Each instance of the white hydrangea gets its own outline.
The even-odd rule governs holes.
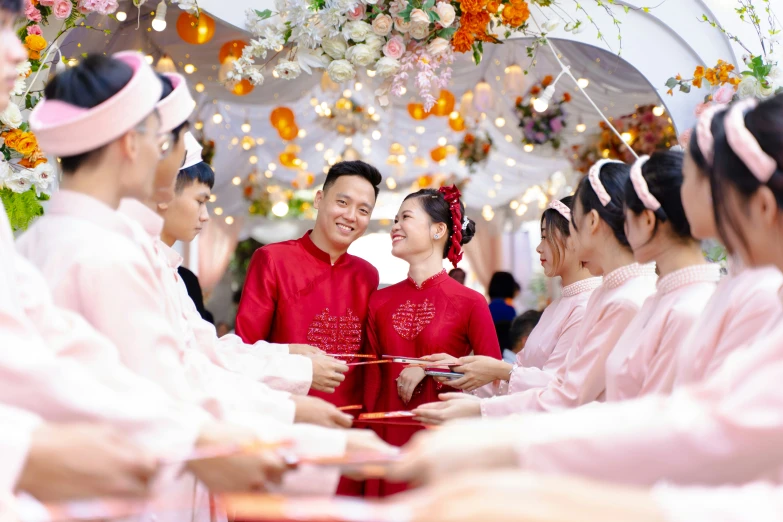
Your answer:
[[[54,168],[48,163],[41,163],[33,169],[31,177],[37,193],[39,195],[50,187],[54,177]]]
[[[23,193],[28,191],[32,186],[32,182],[28,175],[29,171],[25,169],[19,172],[12,172],[11,175],[6,178],[4,182],[6,187],[16,193]]]

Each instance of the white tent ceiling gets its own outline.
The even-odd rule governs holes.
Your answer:
[[[316,175],[316,185],[323,180],[324,152],[330,149],[340,154],[345,148],[345,137],[322,129],[311,103],[311,98],[332,103],[340,96],[339,92],[324,93],[320,86],[320,70],[312,76],[305,74],[293,82],[271,78],[247,96],[236,97],[217,82],[218,51],[225,42],[236,39],[247,39],[248,35],[218,21],[214,38],[207,44],[196,46],[185,43],[176,33],[177,9],[169,9],[167,30],[160,33],[147,30],[151,21],[142,17],[140,30],[136,28],[135,9],[125,2],[129,17],[122,25],[107,18],[91,20],[94,25],[113,30],[109,36],[99,31],[81,29],[73,30],[62,46],[65,56],[77,58],[84,52],[115,52],[127,49],[137,49],[158,57],[163,53],[171,55],[181,71],[184,64],[194,64],[197,70],[187,77],[192,86],[199,82],[207,86],[203,93],[194,93],[199,103],[196,119],[203,119],[205,135],[218,144],[214,164],[217,177],[215,206],[221,206],[224,216],[246,216],[248,203],[243,199],[241,188],[231,182],[235,176],[245,177],[259,166],[263,172],[269,163],[275,163],[286,146],[269,123],[269,114],[275,106],[285,105],[294,111],[299,129],[306,129],[307,135],[293,142],[301,147],[300,157]],[[398,184],[395,191],[384,189],[375,218],[389,217],[395,212],[398,200],[423,173],[435,173],[471,178],[464,198],[470,208],[479,209],[486,205],[504,207],[532,186],[544,183],[558,172],[571,180],[568,150],[598,128],[599,116],[565,76],[558,85],[558,93],[568,88],[574,97],[568,107],[567,144],[558,151],[539,146],[530,154],[523,150],[513,108],[514,96],[503,93],[504,68],[513,62],[529,67],[522,39],[488,46],[483,63],[477,68],[467,54],[455,60],[453,79],[450,89],[458,98],[483,78],[493,86],[495,107],[479,125],[493,137],[495,145],[488,162],[472,175],[452,155],[443,167],[430,160],[427,168],[414,166],[413,157],[420,156],[429,160],[429,152],[442,136],[457,147],[463,134],[449,130],[446,118],[431,117],[421,123],[408,116],[407,106],[415,90],[411,83],[407,97],[394,99],[391,107],[382,110],[372,97],[371,78],[357,78],[365,87],[358,92],[353,83],[342,87],[352,90],[355,99],[365,107],[374,106],[382,116],[377,128],[382,133],[379,141],[357,133],[353,138],[353,147],[361,153],[368,139],[372,150],[362,158],[377,166],[385,176],[393,176]],[[608,116],[618,116],[633,112],[635,106],[659,102],[657,94],[640,73],[616,56],[598,48],[570,41],[556,41],[564,62],[572,67],[575,75],[590,79],[588,92]],[[561,70],[548,49],[541,49],[527,82],[528,86],[548,74],[555,75]],[[242,138],[241,124],[247,119],[252,124],[251,137],[265,141],[247,152],[232,143],[233,138]],[[390,146],[396,141],[406,148],[407,161],[401,168],[386,165]],[[296,171],[278,166],[272,180],[287,188],[295,178]],[[572,129],[581,118],[587,125],[589,132],[580,135]],[[220,126],[211,122],[216,110],[224,117]],[[254,226],[261,219],[245,217],[246,228]],[[499,128],[493,123],[499,115],[505,119],[506,125]],[[255,168],[249,161],[252,155],[259,159]],[[425,126],[424,134],[416,134],[415,127]],[[315,148],[320,142],[325,146],[320,152]],[[409,152],[410,146],[416,146],[416,153]],[[535,208],[527,217],[535,218]]]

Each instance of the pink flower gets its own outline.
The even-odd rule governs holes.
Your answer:
[[[107,15],[115,12],[118,8],[118,4],[117,0],[80,0],[79,5],[79,11],[83,13],[93,12],[97,12],[103,15]]]
[[[559,118],[555,118],[550,122],[550,126],[551,130],[555,133],[560,133],[563,129],[563,121]]]
[[[42,31],[39,25],[32,25],[27,28],[28,35],[37,35],[41,36],[42,35]]]
[[[42,16],[39,10],[32,4],[30,0],[25,0],[25,6],[24,10],[26,18],[31,21],[37,23],[42,21]]]
[[[72,5],[70,0],[55,0],[53,7],[53,13],[57,19],[66,19],[71,15],[72,11]]]
[[[39,4],[43,6],[49,6],[49,7],[53,6],[55,0],[39,0]]]
[[[364,4],[359,3],[355,8],[347,13],[347,17],[351,20],[354,21],[363,19],[365,17],[366,9]]]
[[[383,49],[384,55],[390,58],[397,59],[401,58],[405,51],[405,45],[403,40],[401,36],[396,35],[389,39]]]
[[[725,84],[716,91],[712,96],[713,101],[718,104],[723,105],[730,103],[735,93],[734,87],[729,84]]]

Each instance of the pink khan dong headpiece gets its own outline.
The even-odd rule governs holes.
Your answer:
[[[571,218],[571,211],[568,206],[563,203],[559,200],[555,199],[550,202],[547,208],[554,210],[561,214],[566,220],[570,222]]]
[[[726,106],[724,105],[711,105],[700,115],[696,128],[696,135],[698,148],[704,157],[708,166],[712,167],[714,160],[714,138],[711,131],[711,125],[715,115]]]
[[[642,174],[642,168],[649,159],[649,155],[643,155],[633,165],[630,172],[630,178],[635,191],[637,195],[645,207],[650,210],[655,211],[661,208],[661,204],[650,191],[647,183]]]
[[[763,150],[754,136],[747,128],[745,124],[745,113],[757,107],[758,101],[753,98],[748,98],[735,104],[729,110],[725,118],[724,123],[727,142],[732,150],[761,183],[767,183],[777,169],[777,162]]]
[[[598,197],[601,203],[605,208],[611,201],[611,197],[600,180],[600,171],[603,166],[610,163],[618,163],[622,164],[623,162],[616,160],[606,159],[602,159],[597,162],[589,169],[588,178],[592,188]]]
[[[184,139],[186,151],[186,156],[185,161],[181,169],[189,168],[203,161],[202,154],[202,147],[200,144],[191,132],[185,132]]]
[[[188,88],[186,80],[182,75],[174,73],[166,73],[163,75],[170,80],[174,88],[172,92],[166,97],[158,102],[156,107],[160,117],[161,123],[160,132],[170,132],[187,121],[195,108],[196,104]]]
[[[35,134],[42,150],[60,157],[70,157],[92,151],[110,143],[134,128],[154,111],[162,93],[163,88],[161,82],[142,54],[135,52],[120,52],[111,57],[129,65],[133,70],[133,77],[118,93],[102,103],[89,109],[76,106],[60,100],[42,100],[31,113],[29,120],[31,129]]]

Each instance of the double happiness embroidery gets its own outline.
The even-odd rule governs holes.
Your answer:
[[[315,317],[309,328],[307,337],[308,343],[328,353],[337,354],[353,354],[358,353],[361,347],[362,335],[361,320],[349,309],[345,316],[332,316],[327,308]]]
[[[426,299],[422,304],[415,305],[408,301],[400,306],[392,316],[394,330],[404,339],[409,340],[414,340],[435,317],[435,306]]]

